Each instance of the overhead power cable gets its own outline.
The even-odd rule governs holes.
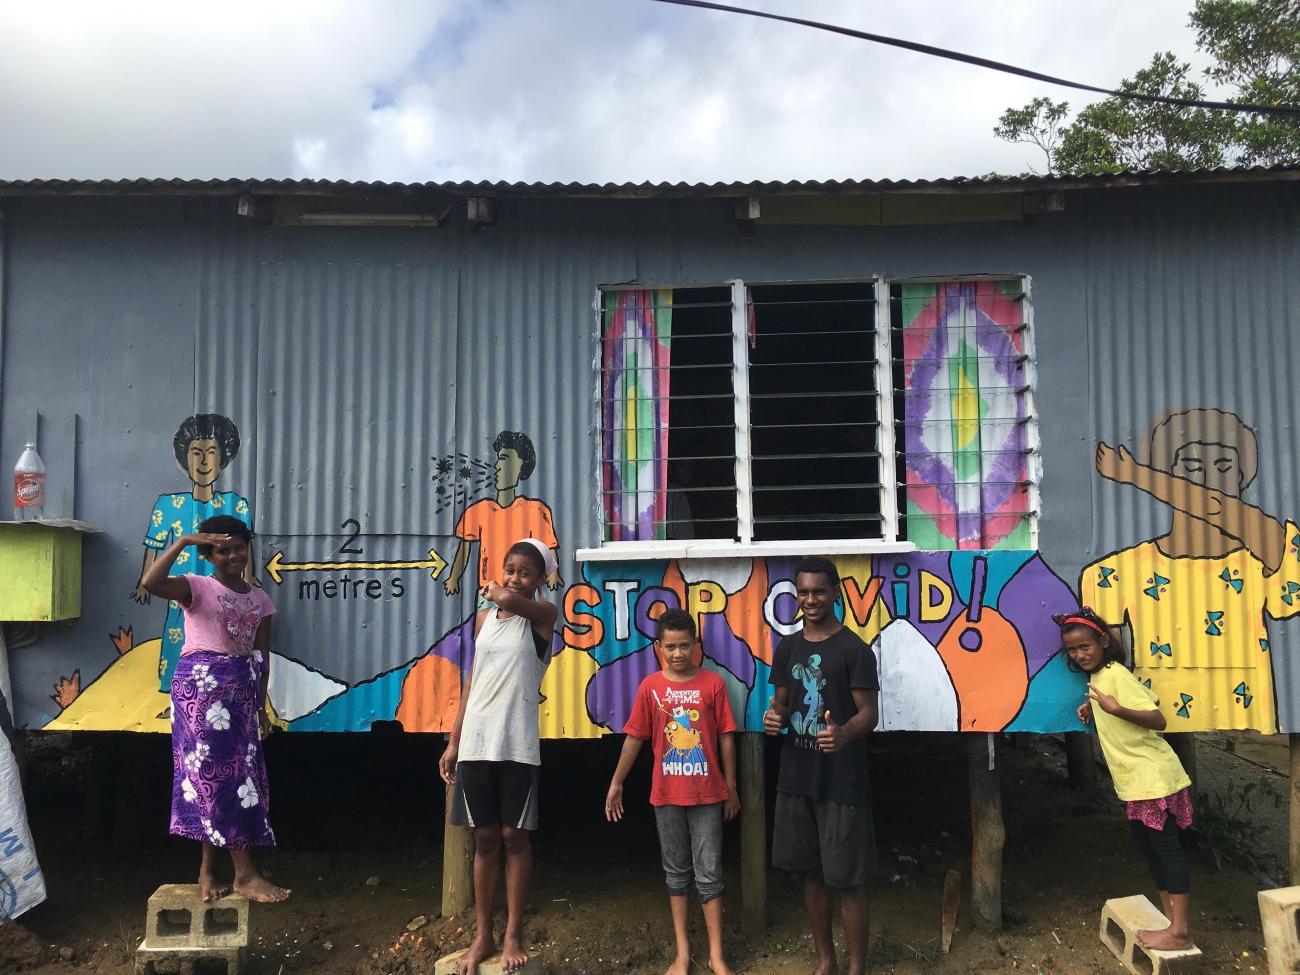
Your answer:
[[[1300,105],[1271,105],[1188,99],[1115,90],[1060,78],[1018,66],[925,44],[816,21],[701,0],[653,0],[657,2],[744,15],[807,27],[968,64],[1064,87],[1115,97],[1182,107],[1213,109],[1232,112],[1264,114],[1300,120]]]

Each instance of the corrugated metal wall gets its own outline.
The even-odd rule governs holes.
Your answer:
[[[171,456],[170,435],[190,410],[229,413],[248,444],[220,482],[252,500],[264,559],[281,550],[288,561],[329,559],[346,539],[339,512],[358,520],[365,560],[417,559],[432,546],[450,562],[457,511],[492,489],[475,473],[470,497],[439,512],[438,460],[461,455],[491,467],[493,439],[500,430],[527,431],[536,446],[537,468],[520,490],[552,507],[566,584],[582,578],[571,553],[598,540],[593,457],[593,291],[603,283],[675,284],[976,274],[1029,274],[1033,280],[1044,469],[1041,541],[1045,561],[1070,585],[1096,556],[1164,530],[1162,506],[1135,490],[1101,482],[1092,467],[1096,439],[1134,444],[1160,411],[1182,405],[1212,405],[1241,414],[1260,437],[1260,467],[1247,499],[1282,518],[1295,510],[1293,432],[1300,398],[1290,374],[1298,322],[1297,201],[1290,185],[1072,192],[1065,211],[1030,222],[913,227],[762,227],[754,240],[738,237],[729,201],[501,201],[499,225],[477,231],[461,224],[432,230],[277,228],[237,220],[233,201],[16,201],[6,206],[10,264],[0,458],[17,457],[30,414],[82,416],[77,515],[109,530],[87,544],[85,610],[81,622],[52,628],[12,660],[21,722],[39,727],[58,711],[49,698],[51,684],[80,666],[84,685],[117,653],[105,634],[132,625],[137,642],[161,628],[162,610],[130,602],[149,508],[157,494],[187,487]],[[401,599],[299,599],[291,575],[276,589],[286,650],[309,666],[350,684],[407,664],[471,612],[474,566],[454,598],[423,573],[405,573]],[[577,687],[549,698],[563,727],[586,723],[584,694]],[[391,680],[358,707],[382,713],[396,686]],[[1284,685],[1300,695],[1299,671],[1280,662]]]

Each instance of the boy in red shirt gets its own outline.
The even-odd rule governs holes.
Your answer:
[[[623,816],[623,784],[645,740],[651,739],[654,758],[650,802],[654,806],[676,940],[676,958],[665,975],[686,975],[691,964],[687,924],[687,896],[693,875],[699,893],[709,941],[709,967],[715,975],[734,975],[725,960],[722,944],[722,823],[735,817],[739,809],[735,772],[734,721],[722,678],[696,664],[698,644],[694,619],[683,610],[667,610],[658,618],[655,647],[663,669],[642,680],[625,731],[627,736],[605,800],[607,819],[618,822]]]

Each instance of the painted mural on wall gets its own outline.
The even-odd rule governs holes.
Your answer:
[[[1081,678],[1064,667],[1050,615],[1074,604],[1073,593],[1033,551],[943,552],[836,559],[844,580],[836,611],[877,653],[882,681],[882,728],[903,730],[1061,730],[1079,727],[1073,710],[1082,694]],[[537,538],[559,555],[563,549],[550,504],[522,490],[542,461],[526,431],[501,430],[492,440],[490,456],[435,455],[431,475],[446,490],[445,527],[424,560],[363,562],[356,521],[338,551],[317,561],[296,560],[280,549],[261,553],[266,566],[261,581],[282,609],[296,600],[308,606],[342,583],[328,574],[349,571],[355,586],[366,571],[381,569],[393,575],[368,602],[382,603],[414,592],[441,625],[436,639],[402,664],[363,680],[344,681],[317,666],[312,649],[283,628],[274,638],[269,708],[279,727],[304,731],[365,731],[379,721],[397,721],[407,731],[447,731],[454,720],[463,679],[472,665],[473,590],[492,578],[505,550],[520,537]],[[782,636],[798,627],[793,558],[588,563],[570,586],[557,569],[546,581],[563,610],[540,695],[543,734],[549,737],[593,737],[622,729],[640,678],[658,666],[652,644],[655,620],[664,609],[681,607],[696,615],[702,636],[702,664],[723,676],[735,711],[751,731],[760,729],[772,651]],[[147,616],[112,635],[115,662],[85,687],[63,687],[62,712],[48,728],[169,730],[168,697],[161,684],[181,643],[168,605],[160,634]],[[215,486],[239,448],[238,427],[227,417],[204,414],[185,419],[173,439],[173,450],[190,483],[185,490],[165,491],[151,504],[144,556],[147,565],[154,553],[219,508],[253,519],[246,496]],[[399,573],[419,571],[426,583],[402,582]],[[340,639],[365,639],[361,629]],[[177,571],[203,571],[188,563]]]
[[[1249,729],[1276,734],[1278,725],[1273,658],[1267,622],[1300,615],[1300,531],[1292,520],[1282,521],[1243,499],[1261,464],[1257,435],[1239,416],[1216,408],[1174,410],[1155,421],[1140,448],[1141,460],[1125,447],[1099,443],[1095,455],[1096,471],[1107,480],[1140,490],[1170,508],[1169,531],[1107,555],[1082,569],[1079,587],[1083,600],[1107,620],[1123,626],[1131,637],[1134,671],[1158,696],[1170,730]]]

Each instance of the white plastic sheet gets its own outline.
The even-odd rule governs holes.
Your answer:
[[[0,731],[0,924],[17,917],[46,899],[45,885],[29,830],[16,759],[9,739]],[[0,719],[8,717],[7,703],[0,695]],[[0,720],[0,725],[8,725],[8,720]]]

